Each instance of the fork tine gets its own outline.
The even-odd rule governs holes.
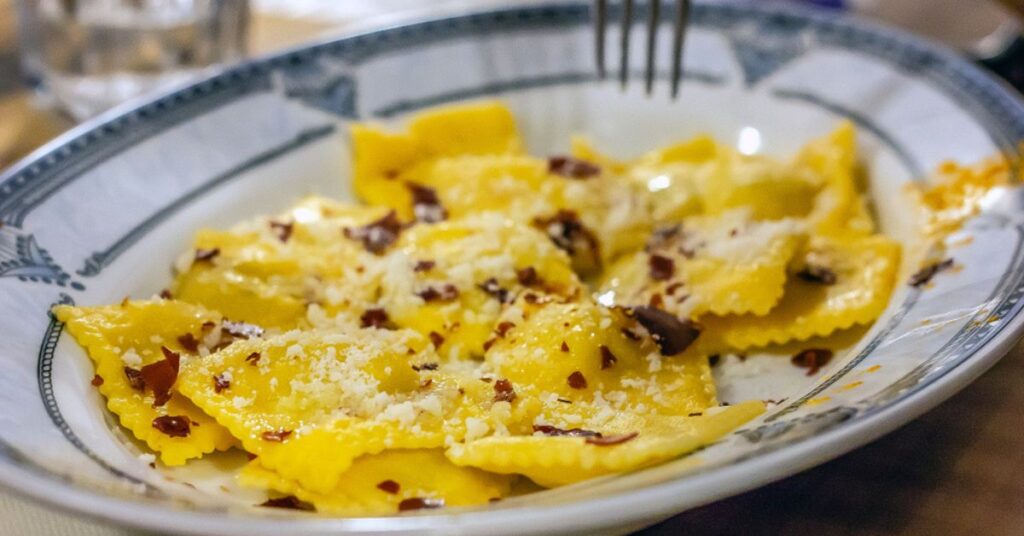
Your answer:
[[[676,0],[676,6],[673,29],[673,53],[671,79],[671,98],[674,99],[677,97],[682,76],[682,69],[684,42],[690,8],[690,0]]]
[[[645,89],[647,96],[652,93],[656,64],[655,60],[657,39],[657,32],[659,27],[660,7],[660,0],[649,0],[649,9],[647,25],[647,45],[646,58],[645,81]]]
[[[620,54],[620,85],[625,88],[628,80],[629,72],[629,45],[633,14],[633,0],[623,0],[623,7]]]
[[[607,20],[607,0],[595,0],[594,11],[596,62],[599,80],[603,80],[606,76],[605,59],[605,36]]]

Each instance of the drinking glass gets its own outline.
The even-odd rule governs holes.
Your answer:
[[[22,55],[22,67],[28,82],[44,100],[67,112],[75,119],[82,120],[143,93],[185,81],[217,65],[235,61],[244,56],[249,12],[248,0],[18,0],[17,9]]]

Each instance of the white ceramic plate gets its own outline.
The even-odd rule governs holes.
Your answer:
[[[925,246],[917,242],[903,187],[949,157],[966,163],[1013,149],[1024,136],[1024,109],[1012,92],[949,51],[899,33],[819,12],[723,4],[696,6],[686,55],[687,75],[680,100],[672,102],[663,78],[653,98],[643,98],[638,82],[627,92],[593,79],[592,37],[584,4],[514,8],[407,25],[319,44],[228,70],[193,86],[101,118],[70,132],[0,178],[0,482],[27,496],[81,513],[141,527],[199,534],[312,534],[417,532],[510,533],[624,531],[797,472],[865,443],[917,416],[971,381],[1004,353],[1022,329],[1024,205],[1012,189],[993,193],[984,211],[950,241],[966,244],[950,250],[963,270],[944,272],[924,291],[900,284],[885,315],[819,374],[809,378],[778,355],[726,360],[719,368],[722,399],[786,399],[761,418],[696,455],[700,463],[678,462],[502,502],[489,508],[387,518],[335,519],[250,508],[259,498],[244,492],[224,493],[209,461],[162,473],[139,459],[142,449],[118,428],[89,382],[94,372],[86,356],[47,314],[53,303],[96,304],[152,295],[167,283],[171,261],[200,226],[224,226],[255,213],[274,212],[308,192],[349,198],[346,123],[354,119],[399,120],[404,113],[451,101],[496,96],[510,103],[535,154],[564,152],[571,133],[583,133],[623,156],[705,131],[756,152],[786,154],[846,118],[855,121],[881,227],[906,246],[902,281],[916,268]],[[633,65],[641,65],[642,32],[636,31]],[[659,58],[669,59],[667,27]]]

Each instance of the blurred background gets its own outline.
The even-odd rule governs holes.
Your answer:
[[[188,81],[232,62],[265,54],[307,41],[364,29],[415,16],[438,16],[471,8],[539,2],[529,0],[0,0],[0,171],[69,128],[112,107]],[[1019,379],[1024,376],[1024,348],[1018,346],[1007,358],[962,393],[901,430],[837,460],[767,487],[683,514],[648,530],[648,534],[832,534],[855,535],[894,534],[1024,534],[1024,439],[1019,432],[1024,395]],[[1021,37],[1024,0],[749,0],[813,4],[839,13],[854,12],[945,43],[1020,89],[1024,89],[1024,41]],[[136,533],[74,518],[27,503],[0,491],[0,535],[127,535]]]

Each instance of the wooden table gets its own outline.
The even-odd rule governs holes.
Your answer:
[[[944,534],[975,534],[979,536],[1024,536],[1024,345],[1019,345],[989,372],[959,394],[926,415],[878,441],[831,462],[763,488],[687,512],[642,532],[648,535],[800,534],[865,536],[883,534],[917,535]],[[0,0],[0,111],[0,169],[70,126],[66,120],[33,108],[28,94],[17,90],[11,75],[15,66],[13,20],[8,0]],[[0,518],[8,508],[19,513],[11,534],[38,535],[77,534],[132,534],[123,530],[72,519],[0,494]],[[267,14],[257,14],[252,33],[252,50],[258,52],[301,41],[332,26],[322,22],[299,21]]]

